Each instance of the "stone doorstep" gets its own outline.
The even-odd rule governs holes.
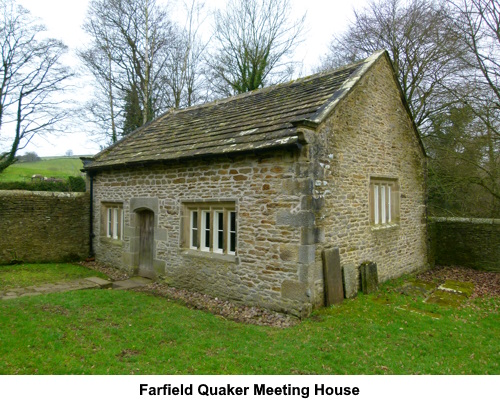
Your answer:
[[[129,279],[118,281],[112,283],[112,288],[118,290],[130,289],[144,286],[153,282],[151,279],[148,279],[140,277],[134,277]]]
[[[107,288],[111,287],[113,283],[111,281],[102,279],[103,278],[95,277],[90,277],[85,279],[97,285],[101,289]]]

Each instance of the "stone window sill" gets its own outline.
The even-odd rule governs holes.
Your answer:
[[[105,244],[117,246],[121,246],[123,245],[123,241],[121,240],[113,239],[105,236],[101,236],[100,238],[100,242]]]
[[[215,253],[206,251],[200,251],[192,249],[185,248],[180,250],[181,255],[188,257],[201,258],[201,259],[214,260],[222,261],[226,262],[239,264],[239,257],[235,255],[231,255]]]
[[[401,226],[397,223],[391,223],[393,224],[376,225],[372,225],[371,227],[372,231],[374,231],[379,232],[377,231],[392,230],[397,229]]]

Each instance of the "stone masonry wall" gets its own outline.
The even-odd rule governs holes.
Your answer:
[[[317,144],[309,146],[311,159],[316,161],[314,199],[321,208],[316,215],[316,234],[320,235],[320,243],[316,252],[316,277],[315,300],[317,304],[322,298],[321,249],[339,246],[342,265],[354,264],[357,269],[361,263],[368,261],[377,262],[379,277],[382,281],[423,268],[427,265],[427,245],[425,199],[425,158],[408,115],[402,102],[391,70],[386,59],[382,57],[363,77],[360,82],[337,108],[324,125],[319,129],[321,136],[316,137]],[[398,225],[387,227],[371,227],[369,212],[369,193],[370,177],[398,178],[400,194],[400,220]]]
[[[96,259],[134,272],[136,268],[136,211],[146,207],[155,213],[154,269],[170,285],[202,292],[214,296],[306,316],[311,309],[307,270],[311,259],[301,245],[301,228],[314,220],[309,211],[303,209],[301,202],[304,193],[313,193],[311,180],[296,177],[296,166],[301,157],[296,149],[218,158],[111,171],[98,174],[94,177],[95,215],[94,219]],[[236,203],[238,233],[236,256],[200,252],[183,247],[181,243],[181,220],[183,203],[229,201]],[[124,241],[112,241],[105,237],[101,224],[99,205],[106,203],[122,202],[125,215]]]
[[[453,218],[430,218],[431,251],[434,262],[438,265],[457,265],[474,268],[474,269],[492,271],[500,271],[500,219]]]
[[[85,193],[42,192],[1,190],[0,195],[0,264],[8,263],[14,259],[21,260],[25,262],[54,262],[79,260],[88,256],[89,250],[89,194]]]

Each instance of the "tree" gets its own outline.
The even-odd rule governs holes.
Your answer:
[[[454,80],[456,74],[461,68],[458,57],[463,50],[461,43],[449,28],[448,19],[448,11],[443,1],[421,0],[372,0],[366,7],[359,11],[355,11],[355,19],[345,32],[333,38],[328,52],[322,62],[321,70],[363,59],[378,50],[385,49],[389,52],[397,75],[415,121],[424,135],[427,135],[430,120],[434,114],[446,109],[453,100],[446,97],[443,84]]]
[[[204,4],[196,1],[192,0],[190,4],[185,4],[186,22],[183,28],[176,28],[177,35],[171,45],[171,51],[169,55],[168,70],[164,78],[164,86],[166,90],[164,94],[168,99],[168,104],[175,108],[191,106],[208,100],[208,91],[206,83],[204,60],[203,56],[207,47],[207,43],[202,40],[199,31],[200,27],[203,22],[201,16],[204,10]]]
[[[215,50],[207,62],[210,67],[210,79],[215,92],[225,96],[241,93],[290,79],[296,64],[291,59],[294,50],[301,40],[301,34],[304,28],[305,15],[300,19],[292,21],[290,17],[291,6],[289,0],[230,0],[225,11],[216,11],[213,39]]]
[[[124,113],[125,104],[135,96],[130,92],[136,92],[140,108],[133,111],[141,111],[141,125],[151,121],[159,112],[167,108],[163,94],[162,82],[167,70],[171,44],[175,39],[174,29],[165,8],[158,5],[155,0],[91,0],[83,29],[92,37],[92,42],[88,48],[79,52],[81,60],[95,79],[99,91],[97,95],[98,101],[93,104],[95,109],[90,111],[95,114],[98,121],[107,121],[110,134],[110,143],[116,142],[117,138],[119,117]],[[127,120],[122,118],[122,125]]]
[[[32,162],[41,161],[42,159],[38,156],[36,152],[25,152],[25,154],[23,156],[17,157],[18,161],[21,162]]]
[[[495,0],[447,0],[451,6],[451,23],[455,35],[461,39],[467,51],[461,60],[466,67],[462,76],[462,83],[468,83],[464,86],[450,89],[454,97],[459,100],[470,108],[477,124],[475,129],[474,138],[478,144],[479,152],[475,163],[481,170],[480,175],[471,179],[471,183],[480,187],[482,192],[487,194],[491,199],[491,215],[500,217],[500,4]]]
[[[142,125],[142,120],[143,114],[140,101],[138,91],[134,85],[130,90],[127,90],[125,98],[124,113],[123,136],[133,131],[138,128]]]
[[[7,129],[8,133],[9,151],[0,153],[0,172],[16,161],[16,153],[28,145],[35,135],[40,136],[57,130],[58,126],[67,115],[67,111],[61,107],[63,102],[55,97],[65,91],[67,81],[72,75],[68,68],[61,63],[61,59],[66,51],[66,46],[60,41],[44,37],[45,28],[36,21],[26,9],[15,4],[14,0],[0,0],[2,15],[0,22],[0,35],[2,59],[0,67],[0,129],[3,133]]]

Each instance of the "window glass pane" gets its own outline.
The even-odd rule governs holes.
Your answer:
[[[236,249],[236,212],[232,211],[229,214],[229,221],[230,225],[229,234],[229,252],[235,253]]]
[[[107,211],[108,215],[108,219],[107,236],[110,237],[112,236],[113,229],[112,226],[112,210],[110,207]]]
[[[217,249],[222,250],[223,250],[224,241],[223,232],[223,212],[217,212],[218,219],[217,230]]]
[[[374,224],[378,224],[379,222],[379,189],[378,185],[374,185]]]
[[[387,222],[390,223],[392,219],[391,212],[392,209],[391,204],[391,186],[388,186],[387,189],[388,189],[387,196]]]
[[[113,239],[118,239],[118,208],[114,208],[113,211]]]
[[[121,213],[121,225],[120,234],[121,240],[123,240],[124,230],[124,212],[122,208]]]
[[[202,248],[205,250],[209,250],[210,246],[210,212],[208,211],[203,211],[202,214],[203,223],[202,228]]]
[[[190,243],[191,247],[195,248],[197,247],[198,233],[198,212],[196,211],[192,211],[191,214],[191,241]]]
[[[380,190],[381,200],[380,204],[381,210],[381,223],[384,224],[386,223],[386,196],[385,191],[386,193],[385,186],[381,185],[383,186],[380,186]]]

